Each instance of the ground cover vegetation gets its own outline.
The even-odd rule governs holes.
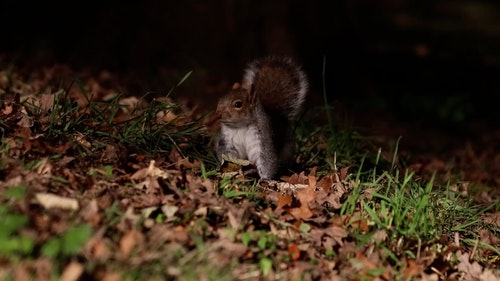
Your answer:
[[[14,64],[5,64],[0,71],[0,280],[344,280],[500,280],[500,205],[497,194],[499,157],[492,148],[481,154],[472,149],[456,152],[450,161],[434,157],[428,162],[407,160],[399,150],[400,140],[396,139],[390,150],[376,145],[367,137],[336,119],[330,106],[313,107],[297,127],[297,154],[293,170],[279,182],[260,182],[248,166],[229,163],[220,166],[213,152],[212,138],[217,125],[209,110],[201,113],[179,103],[169,96],[190,79],[190,72],[185,73],[168,89],[160,93],[144,92],[125,95],[120,90],[120,79],[108,72],[78,76],[73,69],[59,65],[26,70]]]

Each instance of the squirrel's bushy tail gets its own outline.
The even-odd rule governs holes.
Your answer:
[[[287,117],[290,120],[295,120],[303,108],[309,86],[306,74],[302,71],[301,67],[288,57],[272,56],[268,56],[251,62],[246,69],[243,76],[242,87],[249,89],[253,86],[255,91],[261,102],[261,103],[278,112],[274,112]]]

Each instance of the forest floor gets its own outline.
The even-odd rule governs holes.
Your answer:
[[[336,107],[335,124],[325,123],[325,116],[308,115],[297,131],[299,146],[294,170],[279,182],[258,182],[249,167],[234,165],[235,171],[219,166],[212,149],[212,141],[217,125],[211,114],[215,92],[222,92],[232,82],[226,81],[196,85],[189,96],[190,73],[176,75],[169,87],[157,92],[110,71],[90,72],[61,65],[27,67],[2,62],[0,73],[0,131],[2,138],[0,149],[0,280],[355,280],[500,280],[500,128],[478,120],[463,124],[458,133],[420,121],[410,120],[369,107]],[[213,102],[198,102],[200,94]],[[320,112],[327,107],[310,107]]]

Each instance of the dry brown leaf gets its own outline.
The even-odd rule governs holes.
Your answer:
[[[228,211],[227,214],[227,218],[228,216],[229,223],[233,229],[238,229],[239,225],[240,227],[240,222],[238,221],[233,213],[234,212]]]
[[[228,177],[234,176],[241,172],[243,167],[248,167],[252,164],[248,160],[231,157],[225,154],[221,154],[222,161],[220,165],[220,170],[223,176],[230,176]]]
[[[1,111],[2,114],[7,115],[11,114],[13,112],[13,108],[12,104],[8,104],[5,102],[4,101],[4,106]]]
[[[494,247],[496,247],[500,246],[500,238],[491,232],[491,230],[486,229],[482,229],[478,232],[480,233],[480,238],[482,242],[490,245]]]
[[[359,273],[360,274],[366,278],[370,278],[371,275],[366,272],[376,268],[380,266],[378,265],[373,262],[362,253],[361,251],[357,251],[356,254],[356,260],[360,263],[356,263],[352,265]],[[391,280],[389,275],[391,275],[389,270],[386,270],[382,275],[383,280]]]
[[[22,146],[24,146],[23,154],[24,152],[24,154],[30,151],[32,147],[31,136],[32,138],[32,133],[30,128],[25,127],[21,127],[15,130],[14,136],[19,137],[22,139]]]
[[[74,210],[78,209],[78,201],[75,199],[62,197],[54,194],[44,193],[36,193],[35,198],[40,205],[47,209],[56,208],[58,208],[68,210]]]
[[[226,254],[231,257],[236,257],[238,258],[242,256],[248,251],[248,247],[240,243],[236,243],[221,239],[217,243],[216,241],[214,247],[219,247],[223,249]]]
[[[347,236],[347,232],[344,228],[343,226],[339,226],[333,225],[325,229],[325,234],[333,238],[336,242],[338,244],[342,246],[343,245],[342,238],[346,238]]]
[[[119,150],[116,145],[107,144],[104,151],[103,151],[101,155],[100,160],[104,162],[116,162],[121,159],[119,159]]]
[[[324,241],[325,231],[322,229],[318,228],[314,228],[310,230],[310,231],[307,235],[307,236],[312,242],[316,247],[325,246],[323,245]]]
[[[186,179],[189,184],[189,190],[194,191],[199,191],[203,193],[207,193],[212,194],[215,192],[215,186],[212,180],[208,179],[204,179],[190,175],[186,175]]]
[[[121,253],[125,256],[129,256],[130,253],[137,243],[138,241],[138,237],[139,233],[137,231],[133,230],[128,230],[122,237],[119,242],[119,245]]]
[[[488,224],[492,224],[498,226],[496,227],[500,227],[500,212],[495,212],[497,213],[489,213],[482,216],[484,222]]]
[[[32,127],[34,122],[33,119],[26,115],[23,115],[20,121],[17,122],[17,125],[21,126],[19,127],[27,128]]]
[[[339,177],[341,181],[343,181],[347,178],[348,172],[350,167],[344,167],[340,169]]]
[[[483,269],[481,265],[479,263],[475,262],[471,262],[469,261],[470,257],[469,253],[463,253],[459,250],[456,254],[458,263],[457,267],[459,271],[463,274],[465,280],[484,280],[480,278],[482,273],[483,273]]]
[[[160,123],[169,123],[173,121],[178,117],[174,112],[170,111],[165,111],[167,112],[159,112],[157,118],[158,116],[158,120],[163,121]]]
[[[98,212],[99,210],[98,206],[97,201],[96,199],[93,199],[85,205],[82,209],[80,213],[84,220],[91,223],[91,225],[96,226],[98,225],[101,220],[101,216]]]
[[[41,163],[37,169],[37,173],[40,175],[44,176],[48,176],[47,177],[52,175],[53,165],[49,162],[48,158],[44,158]]]
[[[319,205],[324,205],[325,203],[330,207],[334,209],[340,209],[342,205],[341,200],[342,196],[350,190],[346,184],[339,182],[339,178],[337,174],[330,174],[321,178],[318,183],[317,200]]]
[[[198,217],[205,218],[207,216],[208,212],[208,207],[206,206],[203,206],[199,207],[195,210],[193,214]]]
[[[162,212],[164,213],[168,220],[169,219],[174,218],[175,215],[179,209],[180,208],[174,205],[163,205],[161,208]]]
[[[49,258],[38,258],[35,264],[34,265],[36,273],[36,277],[34,279],[38,281],[49,281],[51,280],[51,276],[54,269],[52,260]],[[2,278],[1,273],[0,274],[0,280],[7,280]]]
[[[118,272],[105,272],[104,277],[103,276],[102,281],[121,281],[122,279],[122,274]]]
[[[138,98],[134,96],[129,96],[131,97],[121,98],[119,101],[119,105],[121,105],[121,107],[120,108],[126,113],[130,112],[133,108],[137,107],[140,102]],[[113,96],[112,98],[114,98]]]
[[[73,261],[68,264],[65,268],[61,276],[60,281],[75,281],[79,280],[79,279],[82,274],[84,270],[84,266],[82,264]]]
[[[299,259],[300,257],[300,250],[297,244],[293,243],[288,246],[288,253],[292,261],[295,261]]]
[[[332,187],[333,187],[334,182],[335,182],[332,174],[331,174],[324,176],[319,180],[317,184],[319,188],[321,188],[324,192],[328,193],[330,192]]]
[[[71,169],[65,168],[63,170],[63,174],[68,181],[69,183],[72,187],[78,187],[79,185],[79,183],[76,178]]]
[[[153,228],[155,235],[152,235],[152,238],[156,237],[161,240],[157,240],[159,241],[174,242],[181,243],[186,243],[189,239],[189,234],[186,228],[185,227],[180,225],[172,228],[173,227],[168,227],[165,225],[156,225]]]
[[[13,269],[13,277],[14,281],[20,281],[29,280],[31,279],[30,276],[29,270],[26,265],[20,264]],[[8,274],[7,271],[6,274]],[[5,280],[4,278],[3,280]]]
[[[108,260],[112,255],[111,248],[110,250],[109,246],[101,239],[94,242],[91,249],[92,251],[92,257],[98,260]]]
[[[53,94],[42,94],[40,98],[40,106],[42,110],[47,111],[52,108],[52,107],[54,104],[55,95]]]
[[[277,195],[278,199],[277,206],[275,210],[275,212],[277,212],[281,210],[283,208],[287,206],[290,206],[293,200],[292,201],[292,196],[288,194],[278,193]]]
[[[190,158],[184,157],[186,158],[182,158],[175,162],[175,167],[178,169],[184,168],[191,169],[196,168],[196,169],[201,167],[201,163],[199,160],[195,159],[191,162],[189,159]]]
[[[167,179],[170,175],[166,172],[161,169],[156,167],[155,164],[155,160],[151,160],[149,165],[147,168],[143,168],[135,172],[131,177],[132,180],[137,180],[144,179],[148,177],[157,178],[159,177]]]
[[[419,264],[414,260],[411,259],[406,261],[406,267],[403,272],[403,275],[407,281],[414,277],[417,276],[423,272],[424,268],[424,266],[420,264]]]
[[[287,182],[291,184],[303,184],[307,183],[308,178],[305,174],[305,172],[301,172],[300,174],[295,173],[293,174],[289,177],[283,177],[283,179]]]
[[[300,204],[298,207],[294,207],[289,210],[290,214],[294,216],[295,218],[300,219],[305,219],[310,218],[314,215],[309,206],[309,203],[313,202],[316,198],[316,193],[315,189],[316,183],[316,178],[313,176],[309,176],[309,185],[307,188],[299,190],[295,193],[296,198]]]

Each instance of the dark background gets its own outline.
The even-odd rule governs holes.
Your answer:
[[[285,54],[294,57],[303,65],[311,80],[311,103],[322,103],[323,81],[324,77],[329,102],[343,104],[351,118],[358,120],[360,125],[387,130],[394,129],[390,133],[396,135],[411,133],[422,136],[422,142],[434,143],[424,130],[432,130],[448,136],[473,137],[484,132],[498,131],[499,114],[500,36],[500,8],[496,1],[477,0],[421,1],[416,0],[386,1],[268,1],[226,0],[204,1],[139,1],[128,4],[123,1],[60,1],[3,1],[0,8],[1,31],[0,52],[10,54],[14,65],[66,63],[77,69],[89,67],[97,71],[104,69],[143,78],[144,92],[157,87],[169,88],[167,83],[155,85],[152,81],[173,79],[168,74],[176,73],[179,77],[190,69],[193,73],[189,97],[200,101],[208,108],[212,108],[216,96],[240,78],[243,66],[251,59],[268,54]]]

